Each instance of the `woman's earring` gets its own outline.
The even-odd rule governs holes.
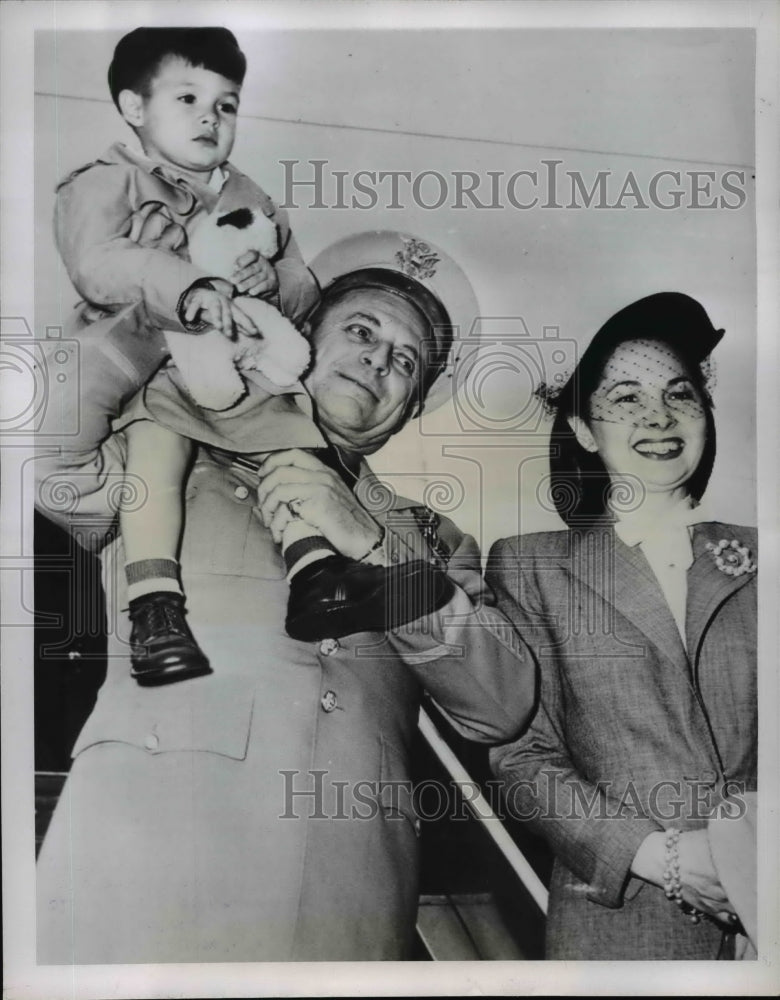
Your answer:
[[[575,435],[580,446],[588,452],[598,452],[598,446],[586,422],[580,416],[571,416],[567,418],[568,424]]]

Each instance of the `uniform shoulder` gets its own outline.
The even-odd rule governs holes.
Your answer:
[[[438,519],[436,534],[444,546],[444,550],[452,554],[457,552],[465,558],[480,558],[480,548],[476,539],[470,534],[463,531],[455,521],[444,515],[437,515]]]
[[[543,555],[553,556],[568,552],[571,542],[571,534],[567,529],[560,530],[535,532],[501,538],[495,541],[491,548],[491,555],[508,552],[528,557]]]
[[[115,143],[102,154],[89,162],[83,164],[67,173],[58,183],[55,190],[59,192],[63,188],[90,171],[98,171],[103,172],[109,168],[112,173],[123,174],[135,173],[139,171],[146,172],[139,156],[135,154],[121,143]]]
[[[435,547],[440,547],[443,554],[452,555],[468,541],[468,547],[478,551],[476,542],[462,531],[454,521],[447,516],[439,514],[426,505],[406,498],[395,496],[392,505],[392,522],[394,526],[403,530],[406,525],[413,530],[419,532]]]

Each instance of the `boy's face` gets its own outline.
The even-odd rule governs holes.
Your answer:
[[[163,61],[151,83],[148,98],[125,90],[120,95],[120,106],[124,117],[136,131],[146,154],[151,158],[186,171],[198,173],[209,172],[226,161],[234,144],[240,86],[215,72],[191,65],[179,57],[170,57]]]

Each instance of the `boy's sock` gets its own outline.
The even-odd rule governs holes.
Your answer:
[[[287,578],[290,582],[300,570],[312,563],[338,555],[337,551],[326,538],[304,521],[297,518],[288,523],[283,532],[282,545],[282,552],[287,571]]]
[[[179,582],[179,564],[176,560],[154,558],[135,561],[125,564],[125,571],[128,585],[127,598],[129,602],[146,595],[157,592],[166,592],[175,593],[183,596],[183,591]]]

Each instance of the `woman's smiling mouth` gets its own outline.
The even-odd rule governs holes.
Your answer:
[[[676,458],[682,453],[684,446],[684,442],[678,437],[659,440],[649,440],[647,439],[637,442],[633,447],[639,454],[652,460],[668,460]]]

